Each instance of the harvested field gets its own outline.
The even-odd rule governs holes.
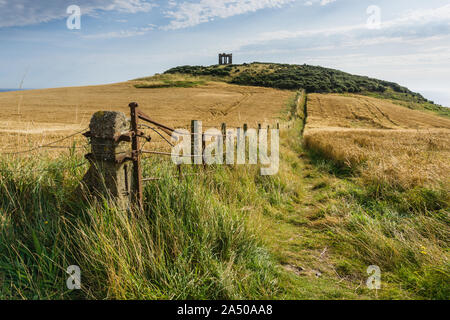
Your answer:
[[[141,110],[157,121],[176,128],[188,128],[192,119],[202,120],[204,128],[217,127],[224,121],[230,127],[239,126],[246,122],[251,127],[256,127],[257,123],[273,123],[283,109],[292,92],[272,89],[231,85],[221,82],[209,82],[204,85],[192,88],[135,88],[136,81],[130,81],[108,85],[50,89],[0,93],[0,135],[1,151],[15,151],[43,144],[87,127],[93,113],[100,110],[122,111],[129,115],[128,102],[135,101],[139,103]],[[158,144],[158,137],[153,133],[154,142]]]

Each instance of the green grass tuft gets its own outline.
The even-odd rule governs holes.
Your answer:
[[[71,298],[94,299],[232,299],[269,298],[277,292],[276,273],[270,256],[255,233],[248,228],[247,217],[232,207],[224,204],[210,187],[214,180],[229,173],[227,168],[220,169],[211,176],[204,174],[180,180],[171,178],[175,171],[171,163],[159,161],[147,162],[145,168],[147,174],[157,173],[163,180],[147,184],[144,191],[146,205],[145,212],[141,214],[120,209],[104,201],[87,203],[73,194],[86,168],[66,165],[77,163],[81,159],[67,159],[27,162],[26,168],[21,167],[20,161],[0,161],[0,168],[9,174],[2,175],[0,182],[0,214],[2,227],[0,237],[0,299],[64,299]],[[80,266],[82,274],[82,292],[66,290],[66,267],[74,264]]]

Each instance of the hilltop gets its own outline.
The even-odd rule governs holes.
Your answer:
[[[304,89],[308,93],[354,93],[389,99],[396,103],[412,109],[432,111],[445,116],[450,116],[450,109],[436,104],[432,101],[428,100],[419,93],[414,92],[396,83],[372,78],[364,76],[354,75],[341,71],[319,66],[269,63],[254,62],[250,64],[246,63],[239,65],[185,66],[181,66],[169,69],[164,74],[182,74],[199,77],[207,77],[211,79],[223,81],[234,84],[252,86],[269,87],[279,89],[297,90]]]

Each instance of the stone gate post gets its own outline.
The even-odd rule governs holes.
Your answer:
[[[131,162],[130,143],[131,139],[130,130],[130,124],[123,112],[100,111],[93,115],[90,122],[90,131],[84,135],[90,138],[91,148],[91,153],[85,156],[90,162],[90,167],[83,180],[90,193],[107,198],[114,201],[124,207],[130,207],[131,196],[132,166]]]

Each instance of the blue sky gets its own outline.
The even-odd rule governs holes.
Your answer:
[[[25,74],[24,87],[39,88],[98,84],[123,81],[160,72],[177,65],[207,65],[217,63],[218,52],[233,52],[235,63],[259,61],[321,65],[349,72],[397,82],[423,94],[436,102],[450,106],[450,4],[448,0],[373,1],[355,0],[173,0],[166,1],[144,0],[0,0],[0,88],[17,88]],[[77,4],[81,9],[81,30],[67,29],[67,7]]]

